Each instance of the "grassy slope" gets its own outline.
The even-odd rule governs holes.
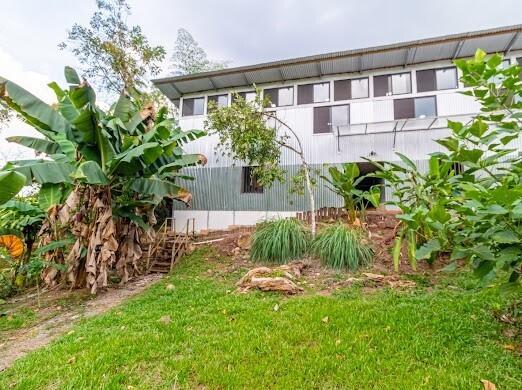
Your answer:
[[[105,315],[89,319],[48,347],[31,354],[0,375],[0,389],[16,384],[18,388],[105,389],[193,388],[198,386],[212,388],[348,388],[410,389],[429,388],[466,389],[481,388],[480,379],[489,379],[501,389],[522,388],[519,358],[502,348],[502,325],[491,317],[491,304],[502,301],[493,290],[477,290],[477,284],[466,277],[458,280],[459,289],[438,288],[403,292],[386,289],[368,293],[354,287],[332,297],[307,294],[299,297],[285,298],[275,294],[252,293],[238,296],[232,292],[238,272],[224,279],[208,276],[209,264],[203,260],[209,250],[200,250],[184,261],[171,277]],[[173,290],[165,289],[167,283],[175,284]],[[330,318],[326,324],[321,320],[326,316]]]

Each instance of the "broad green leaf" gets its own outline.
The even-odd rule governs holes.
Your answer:
[[[21,114],[30,124],[34,124],[37,131],[43,130],[53,133],[67,133],[70,128],[69,124],[59,113],[50,106],[18,85],[0,77],[0,98],[5,100],[8,105],[14,110]]]
[[[168,164],[161,167],[158,171],[159,174],[163,174],[165,171],[169,171],[178,170],[184,167],[188,166],[192,166],[198,164],[202,159],[202,155],[192,154],[187,154],[176,160]]]
[[[138,178],[131,181],[129,185],[129,188],[141,195],[155,195],[161,198],[165,197],[174,198],[182,198],[186,197],[189,192],[185,189],[169,182],[165,180],[156,179],[152,178]]]
[[[89,184],[108,185],[109,181],[99,165],[94,161],[88,161],[81,164],[74,173],[70,174],[75,179],[84,181]]]
[[[142,218],[135,214],[134,213],[119,209],[118,210],[114,209],[115,213],[123,217],[128,218],[139,226],[146,232],[148,232],[151,228],[145,224],[145,223]]]
[[[0,204],[3,204],[11,199],[22,189],[26,182],[26,177],[22,174],[18,172],[12,171],[4,171],[0,173]]]
[[[436,252],[441,250],[441,246],[439,240],[437,239],[431,239],[424,244],[416,251],[415,255],[417,259],[429,259],[433,252]]]
[[[344,172],[348,179],[353,180],[357,178],[360,174],[360,171],[356,163],[350,163],[348,164],[343,164]]]
[[[39,161],[35,159],[35,162],[13,167],[12,170],[23,174],[26,178],[27,185],[30,185],[34,181],[40,184],[50,183],[59,184],[57,183],[72,182],[69,176],[75,168],[71,165],[66,163],[61,163],[52,161],[44,160]]]
[[[68,66],[66,66],[64,70],[64,73],[66,81],[70,84],[74,85],[78,85],[82,82],[81,81],[77,73],[72,67]]]
[[[132,104],[131,100],[126,94],[122,92],[115,106],[114,111],[114,116],[120,119],[124,123],[128,121],[131,115],[132,111]]]
[[[11,200],[1,205],[0,204],[0,209],[14,210],[22,214],[31,215],[37,215],[42,213],[42,210],[26,202],[19,201],[15,200]]]
[[[19,144],[49,155],[57,153],[60,149],[59,145],[55,142],[44,139],[31,137],[21,136],[12,136],[6,138],[7,141]]]
[[[401,160],[409,167],[414,170],[417,170],[417,168],[415,164],[408,158],[404,155],[400,153],[396,152],[396,156],[397,154]]]
[[[514,243],[521,242],[521,239],[516,235],[514,231],[508,230],[504,230],[493,234],[492,238],[497,242],[503,244],[510,244]]]
[[[43,183],[40,190],[39,194],[38,201],[40,208],[46,211],[53,206],[61,203],[62,193],[62,184]]]
[[[70,141],[67,139],[65,134],[58,134],[52,138],[59,144],[61,152],[66,155],[70,162],[76,161],[75,160],[76,156],[76,151],[75,144]]]

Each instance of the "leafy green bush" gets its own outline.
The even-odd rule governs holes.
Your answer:
[[[339,269],[346,268],[354,270],[360,266],[368,264],[372,261],[374,253],[367,240],[366,232],[361,229],[354,229],[346,227],[342,222],[336,224],[325,228],[320,231],[311,246],[311,251],[323,261],[328,266],[332,268]]]
[[[309,234],[305,225],[301,222],[294,218],[287,219],[277,219],[263,222],[257,228],[252,237],[251,259],[255,261],[273,261],[279,264],[283,264],[293,259],[300,259],[306,251],[309,239]]]

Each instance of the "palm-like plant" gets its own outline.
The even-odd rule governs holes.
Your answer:
[[[167,115],[167,108],[162,108],[156,113],[152,104],[138,108],[137,100],[123,94],[111,108],[105,111],[97,106],[94,91],[85,80],[81,82],[76,72],[67,66],[64,75],[70,87],[63,89],[55,83],[48,84],[56,94],[59,103],[51,107],[11,81],[0,78],[0,98],[43,135],[44,139],[18,136],[7,139],[48,155],[43,158],[10,162],[1,170],[22,173],[27,179],[27,184],[34,182],[41,184],[40,205],[49,213],[40,233],[42,245],[49,245],[63,226],[70,226],[77,240],[67,258],[61,261],[59,251],[48,252],[46,260],[56,262],[65,261],[69,266],[67,277],[76,286],[88,285],[93,293],[100,287],[107,285],[107,269],[115,265],[124,283],[137,269],[137,261],[141,256],[139,228],[147,230],[147,218],[153,223],[153,209],[165,196],[190,204],[191,194],[176,183],[177,179],[192,179],[179,173],[180,168],[206,162],[205,156],[184,154],[182,144],[206,134],[200,130],[181,131]],[[56,283],[60,275],[54,267],[45,274],[46,283]]]

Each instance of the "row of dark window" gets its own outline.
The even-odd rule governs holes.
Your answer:
[[[432,91],[454,89],[458,88],[458,79],[456,67],[441,68],[416,71],[417,92],[428,92]],[[373,76],[373,97],[379,97],[406,94],[412,93],[411,71],[394,74]],[[351,79],[333,81],[333,101],[340,101],[369,98],[369,77]],[[319,83],[306,84],[297,86],[297,105],[330,102],[330,82],[321,82]],[[269,97],[273,107],[282,107],[294,105],[294,86],[281,87],[264,89],[263,94]],[[205,98],[200,98],[193,98],[183,99],[182,116],[204,115]],[[217,107],[228,106],[228,94],[208,96],[208,100],[216,103]],[[255,98],[255,91],[238,92],[237,94],[249,102]],[[509,66],[510,62],[508,58],[502,62],[503,67]],[[236,94],[232,93],[232,100],[236,99]],[[517,62],[522,63],[522,58],[517,58]]]

